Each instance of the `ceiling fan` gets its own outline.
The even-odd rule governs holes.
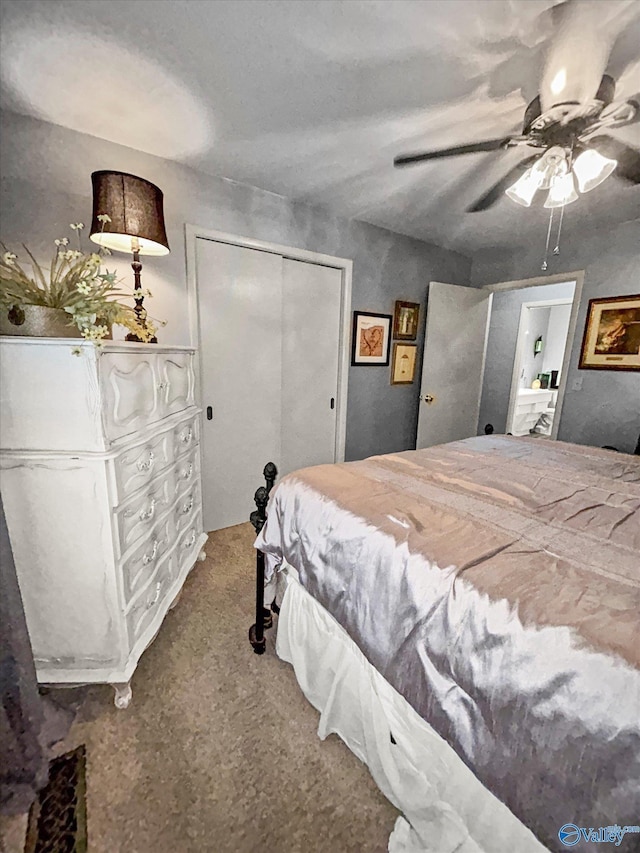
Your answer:
[[[529,154],[468,208],[469,212],[483,211],[495,204],[505,192],[512,200],[529,207],[538,189],[550,189],[544,206],[552,208],[566,205],[577,199],[576,181],[580,192],[586,192],[598,185],[611,173],[631,184],[640,184],[640,151],[609,135],[608,130],[640,120],[640,94],[625,101],[614,102],[615,80],[607,74],[603,74],[614,38],[604,19],[602,5],[571,0],[554,7],[554,36],[550,44],[540,86],[540,94],[526,107],[522,133],[428,152],[406,154],[395,158],[394,166],[401,167],[437,159],[473,153],[498,151],[523,146],[529,149]]]

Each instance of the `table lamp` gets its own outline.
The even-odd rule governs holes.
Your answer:
[[[145,325],[146,312],[143,306],[143,296],[141,290],[141,255],[158,256],[166,255],[170,251],[165,229],[163,209],[163,193],[157,186],[142,178],[126,173],[105,170],[92,172],[93,200],[93,213],[89,238],[95,243],[111,250],[133,254],[135,313],[141,325]],[[136,335],[129,333],[125,338],[129,341],[141,341]],[[98,217],[107,214],[110,221],[100,221]]]

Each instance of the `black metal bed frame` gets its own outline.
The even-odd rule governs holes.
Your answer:
[[[272,627],[273,622],[271,610],[264,608],[264,573],[265,557],[262,551],[256,549],[256,599],[255,622],[249,630],[249,641],[255,654],[262,655],[265,651],[266,643],[263,631]],[[263,471],[266,487],[260,486],[255,492],[254,499],[257,509],[250,514],[250,521],[258,536],[266,521],[266,508],[270,493],[278,473],[275,463],[268,462]],[[275,613],[279,613],[279,608],[274,600],[270,609]]]

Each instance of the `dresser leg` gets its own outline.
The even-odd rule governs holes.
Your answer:
[[[206,560],[206,553],[204,549],[202,549],[199,553],[197,559],[197,560],[202,562]]]
[[[127,709],[129,707],[132,697],[132,691],[130,682],[125,683],[111,684],[115,692],[114,703],[116,707],[121,710]]]

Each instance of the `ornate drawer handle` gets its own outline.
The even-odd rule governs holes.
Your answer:
[[[137,463],[137,467],[140,472],[149,471],[154,464],[155,456],[154,452],[151,450],[148,451],[147,459],[145,460],[140,459]]]
[[[161,588],[161,582],[156,582],[155,592],[152,598],[147,602],[146,609],[149,609],[154,606],[157,602],[160,596]]]
[[[147,510],[140,510],[139,517],[141,521],[150,520],[154,516],[156,504],[156,500],[157,499],[153,498]]]
[[[159,546],[159,541],[154,539],[153,548],[151,554],[145,554],[142,561],[144,565],[147,565],[153,561],[154,561],[157,555]]]
[[[183,514],[187,514],[192,510],[194,502],[193,497],[191,497],[188,503],[184,504],[182,508],[182,512]]]
[[[188,429],[180,434],[180,441],[184,444],[188,444],[192,439],[193,435],[193,431],[190,426]]]
[[[196,540],[196,535],[195,530],[192,530],[191,535],[187,541],[186,539],[183,544],[183,548],[187,549],[192,547]]]
[[[193,473],[193,463],[190,463],[187,469],[186,469],[182,472],[181,477],[184,480],[189,480],[191,477]]]

